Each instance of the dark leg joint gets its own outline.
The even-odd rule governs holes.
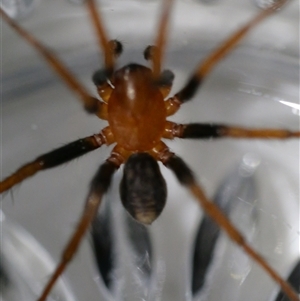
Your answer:
[[[206,124],[193,123],[189,124],[183,125],[183,130],[181,138],[189,138],[194,139],[201,138],[205,139],[210,138],[218,138],[223,136],[224,134],[224,130],[226,127],[222,125],[210,124]]]
[[[93,74],[92,79],[93,82],[97,87],[102,85],[106,83],[108,83],[107,82],[113,71],[111,70],[105,69],[101,69],[99,70],[98,70]]]
[[[183,103],[190,100],[195,94],[197,90],[201,83],[201,78],[199,78],[195,75],[193,75],[189,80],[185,87],[176,94],[175,95],[179,100],[179,101]]]
[[[169,70],[164,70],[161,74],[157,80],[155,80],[155,84],[159,87],[166,87],[172,86],[174,78],[175,77],[173,72]]]
[[[106,162],[101,165],[93,179],[91,183],[90,190],[90,195],[94,194],[97,195],[102,195],[107,192],[111,182],[112,176],[114,173],[119,167],[120,166],[108,160]]]
[[[193,173],[191,170],[182,159],[173,154],[173,155],[168,158],[165,162],[163,162],[165,166],[172,170],[181,184],[185,186],[188,186],[194,183],[195,181]]]
[[[69,161],[85,154],[100,147],[99,143],[96,140],[93,136],[77,140],[51,152],[38,157],[35,161],[40,163],[42,165],[42,169],[45,169],[54,167]]]

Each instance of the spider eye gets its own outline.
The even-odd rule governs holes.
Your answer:
[[[146,153],[138,153],[130,156],[125,165],[123,177],[120,186],[120,193],[122,202],[125,208],[134,219],[143,224],[151,224],[160,214],[165,206],[167,194],[166,185],[165,181],[160,171],[158,163],[153,157]]]

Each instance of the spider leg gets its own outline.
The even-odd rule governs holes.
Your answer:
[[[47,62],[52,68],[63,80],[70,89],[71,90],[78,94],[79,98],[80,97],[86,111],[90,113],[96,114],[99,118],[101,118],[103,107],[106,104],[101,103],[98,99],[90,95],[83,85],[80,83],[68,69],[60,60],[57,56],[52,53],[49,49],[36,39],[28,32],[24,29],[16,22],[6,14],[4,10],[0,6],[0,13],[3,19],[22,37],[33,47],[42,55]]]
[[[288,282],[294,287],[296,291],[300,294],[300,288],[299,284],[300,274],[300,261],[298,260],[295,265],[288,278]],[[277,296],[276,299],[273,300],[277,301],[288,301],[285,297],[283,292],[281,291],[280,291]]]
[[[175,75],[174,74],[171,70],[165,70],[161,72],[160,72],[158,76],[153,74],[154,78],[154,82],[161,92],[163,96],[164,99],[168,96],[172,86]],[[153,46],[149,45],[144,51],[144,58],[147,60],[151,60],[154,64],[155,60],[154,57],[157,57],[157,46]],[[174,102],[173,98],[170,98],[169,102],[170,101]],[[167,116],[171,115],[168,113],[167,111]],[[168,111],[168,104],[166,107]],[[175,113],[170,114],[172,115],[173,114]],[[160,71],[160,66],[159,69]]]
[[[146,60],[151,60],[153,67],[153,76],[155,80],[160,78],[161,72],[161,67],[164,53],[166,44],[168,27],[169,23],[170,16],[172,9],[172,7],[174,0],[164,0],[163,3],[162,11],[159,23],[157,32],[157,36],[155,40],[155,46],[151,46],[151,45],[146,48],[144,52],[144,56]]]
[[[162,142],[152,150],[153,155],[167,167],[172,170],[180,183],[187,188],[200,204],[205,213],[209,216],[218,224],[221,229],[225,231],[230,238],[235,242],[269,275],[281,288],[292,301],[298,301],[300,300],[292,287],[284,280],[280,276],[274,269],[270,267],[263,257],[256,252],[247,242],[242,235],[215,204],[208,199],[203,190],[196,181],[194,176],[191,170],[181,158],[177,157],[174,153],[170,152],[167,146]]]
[[[38,172],[38,171],[58,166],[69,161],[85,154],[98,148],[104,144],[110,144],[108,135],[104,131],[105,129],[99,134],[80,139],[70,143],[62,147],[40,156],[33,161],[24,165],[20,168],[14,173],[0,182],[0,193],[6,191],[15,185]]]
[[[287,2],[287,0],[280,0],[275,2],[270,7],[262,11],[227,39],[214,51],[198,66],[183,88],[177,93],[176,93],[174,98],[180,103],[188,102],[195,94],[200,85],[204,79],[209,73],[217,64],[222,59],[234,49],[237,45],[248,33],[253,28],[260,22],[273,13]]]
[[[220,124],[202,123],[178,124],[173,122],[168,121],[166,122],[165,131],[163,137],[165,138],[172,139],[176,137],[183,138],[201,139],[220,138],[230,137],[233,138],[258,139],[281,139],[300,138],[300,131],[293,131],[282,129],[275,129],[257,128],[255,129],[236,126],[226,125]]]
[[[115,58],[121,54],[122,50],[122,46],[120,42],[116,40],[109,41],[104,26],[101,15],[96,6],[95,0],[88,0],[86,4],[90,14],[96,33],[98,39],[99,47],[103,51],[104,57],[105,72],[108,76],[112,74],[113,70],[114,70]]]
[[[109,101],[111,94],[114,89],[113,88],[109,82],[111,80],[111,76],[113,72],[113,66],[109,66],[109,62],[108,64],[106,57],[105,58],[105,67],[96,71],[93,75],[92,78],[93,82],[97,88],[97,91],[102,100],[106,103]],[[108,43],[108,48],[109,46],[110,53],[113,57],[117,57],[121,54],[123,50],[123,46],[122,45],[119,41],[115,40],[110,40]]]
[[[113,162],[108,159],[105,163],[101,165],[99,169],[96,173],[91,183],[90,191],[88,195],[83,213],[77,226],[62,255],[61,261],[52,275],[49,281],[45,287],[38,301],[45,301],[51,290],[57,280],[62,274],[66,267],[73,257],[76,252],[81,241],[89,227],[91,223],[95,217],[103,196],[109,188],[113,173],[119,168],[119,165]]]

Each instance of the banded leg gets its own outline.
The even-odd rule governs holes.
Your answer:
[[[175,94],[175,98],[181,103],[187,102],[194,96],[202,81],[217,64],[221,60],[234,49],[237,45],[248,33],[252,29],[260,22],[262,21],[281,7],[288,1],[286,0],[278,0],[280,1],[275,1],[273,5],[266,9],[261,12],[227,39],[222,44],[205,59],[203,63],[198,66],[195,71],[185,85],[179,92]]]
[[[165,127],[165,131],[163,137],[166,138],[172,139],[176,137],[181,138],[202,139],[231,137],[232,138],[257,139],[283,139],[300,138],[300,131],[293,131],[281,129],[271,129],[259,128],[255,129],[219,124],[200,123],[182,124],[178,124],[168,121]]]
[[[88,195],[83,213],[78,224],[74,233],[68,243],[62,255],[61,261],[52,275],[49,281],[43,291],[38,301],[45,301],[50,292],[52,288],[55,284],[57,280],[62,274],[73,257],[77,250],[79,246],[81,241],[89,227],[91,223],[95,217],[97,212],[103,196],[109,188],[112,177],[114,173],[118,168],[120,166],[108,160],[105,163],[101,165],[99,169],[95,175],[91,183],[90,191]]]
[[[52,53],[49,49],[36,39],[28,32],[19,25],[11,18],[7,15],[0,6],[0,13],[3,19],[22,37],[34,48],[36,49],[38,53],[42,55],[51,68],[59,75],[68,87],[73,91],[80,97],[85,109],[89,113],[96,114],[101,119],[101,114],[102,108],[104,104],[100,102],[97,98],[93,97],[89,94],[85,88],[74,76],[55,54]]]
[[[34,175],[39,171],[50,168],[60,165],[94,150],[106,143],[106,137],[101,133],[96,135],[77,140],[62,147],[40,156],[33,161],[24,165],[20,168],[14,173],[0,182],[0,193],[8,190],[15,185],[19,183],[29,177]]]
[[[261,255],[258,254],[246,241],[242,235],[233,225],[216,205],[207,198],[202,188],[197,183],[192,172],[182,159],[165,149],[161,159],[164,165],[165,165],[172,170],[181,184],[189,189],[189,190],[199,203],[208,216],[209,216],[226,232],[228,236],[242,248],[261,268],[265,270],[268,275],[277,283],[278,283],[284,293],[293,301],[299,301],[298,295],[290,285],[284,280],[280,276],[275,270],[268,265]]]

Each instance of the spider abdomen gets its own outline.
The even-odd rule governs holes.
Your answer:
[[[165,206],[167,194],[166,185],[165,181],[160,171],[157,161],[150,155],[146,153],[138,153],[130,156],[125,164],[123,177],[120,186],[120,194],[123,205],[133,218],[144,224],[151,224],[160,214]]]
[[[116,71],[112,80],[113,85],[115,87],[108,102],[108,121],[116,142],[126,149],[132,151],[146,151],[152,149],[160,140],[164,130],[166,119],[166,110],[163,97],[158,87],[153,82],[152,71],[148,68],[144,66],[136,64],[130,64]]]

